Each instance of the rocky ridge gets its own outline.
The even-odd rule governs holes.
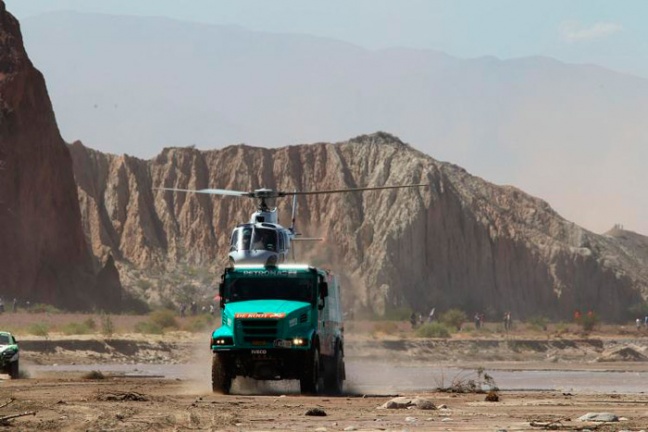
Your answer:
[[[75,309],[95,307],[108,310],[119,307],[121,299],[121,287],[117,270],[112,260],[107,259],[102,263],[96,262],[86,242],[82,227],[69,150],[60,135],[43,77],[33,66],[24,49],[18,21],[6,11],[4,2],[0,0],[0,281],[0,298],[53,304],[60,307]]]
[[[241,145],[203,152],[192,148],[168,148],[152,160],[103,154],[76,143],[70,146],[79,193],[84,228],[96,256],[115,256],[131,291],[150,300],[162,297],[178,299],[180,295],[173,283],[159,284],[163,274],[196,266],[211,268],[201,284],[213,287],[225,257],[231,228],[249,218],[255,203],[241,199],[165,192],[157,188],[170,187],[186,189],[215,188],[250,190],[262,187],[284,190],[317,190],[413,183],[430,184],[429,188],[305,197],[299,199],[298,228],[309,235],[326,237],[324,244],[298,247],[301,260],[330,266],[343,275],[345,304],[348,309],[367,310],[380,314],[403,305],[425,313],[430,308],[460,307],[468,311],[483,311],[496,316],[509,309],[517,318],[540,314],[557,318],[569,318],[574,309],[597,311],[605,319],[622,318],[629,305],[637,303],[648,293],[648,279],[641,269],[641,260],[612,237],[594,234],[562,218],[547,203],[510,186],[497,186],[471,175],[459,167],[438,161],[417,151],[389,134],[377,133],[334,144],[327,143],[268,149]],[[290,202],[278,200],[280,219],[288,225]]]

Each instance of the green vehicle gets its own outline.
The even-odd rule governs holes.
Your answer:
[[[212,391],[229,394],[233,380],[238,376],[260,380],[299,380],[301,393],[316,394],[322,392],[330,394],[341,394],[345,377],[343,330],[339,286],[336,277],[327,271],[306,265],[282,265],[274,266],[252,265],[236,265],[225,270],[219,290],[222,325],[212,333],[210,347],[213,353],[212,374]]]
[[[19,378],[19,348],[17,344],[17,341],[11,333],[0,331],[0,373],[8,374],[13,379]]]

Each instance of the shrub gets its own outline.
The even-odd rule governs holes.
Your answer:
[[[389,321],[407,321],[412,313],[412,309],[405,307],[401,307],[399,308],[391,308],[386,310],[383,319]]]
[[[110,315],[106,314],[102,312],[100,316],[101,328],[101,333],[104,335],[109,337],[113,335],[115,331],[115,327]]]
[[[92,380],[101,380],[105,379],[105,375],[100,371],[95,370],[85,373],[82,377],[83,379]]]
[[[150,314],[149,319],[150,322],[164,329],[175,329],[179,328],[178,324],[176,320],[174,312],[170,310],[166,309],[161,309],[154,311]]]
[[[558,334],[564,334],[568,332],[569,330],[569,326],[567,323],[563,322],[560,322],[556,324],[555,328],[555,332]]]
[[[628,312],[630,316],[645,317],[648,313],[648,302],[643,301],[645,302],[638,303],[628,308]]]
[[[42,336],[47,337],[49,333],[49,327],[47,324],[41,323],[31,323],[27,329],[28,333],[37,336]]]
[[[459,309],[451,309],[441,314],[440,319],[441,323],[442,323],[449,327],[456,328],[457,330],[461,330],[461,326],[467,319],[466,313]]]
[[[442,375],[440,380],[437,380],[437,390],[442,392],[459,393],[484,393],[487,391],[497,391],[499,390],[492,376],[488,375],[482,367],[478,367],[475,371],[462,371],[460,372],[452,378],[450,385],[445,385],[445,377]]]
[[[38,303],[33,305],[28,308],[28,312],[35,313],[43,313],[56,314],[61,313],[61,310],[52,305],[40,303]]]
[[[438,322],[424,324],[416,330],[416,335],[423,338],[448,338],[451,336],[450,332],[445,324]]]
[[[84,320],[83,324],[89,329],[91,330],[95,330],[97,327],[95,320],[91,317],[90,317],[85,320]]]
[[[530,329],[538,331],[546,331],[547,329],[548,321],[545,317],[539,316],[534,316],[536,317],[531,317],[527,322],[528,325]]]
[[[135,331],[139,333],[146,334],[164,334],[164,329],[160,326],[150,321],[140,321],[135,326]]]
[[[84,323],[71,322],[63,326],[61,330],[64,334],[69,335],[77,335],[90,333],[90,328]]]
[[[193,318],[184,326],[185,330],[196,333],[204,331],[213,327],[214,318],[208,314],[203,314]]]
[[[395,333],[399,330],[396,322],[392,321],[384,321],[380,322],[374,323],[373,330],[374,333],[380,333],[390,335]]]
[[[583,331],[588,332],[592,331],[599,321],[599,318],[597,314],[593,312],[589,312],[586,314],[584,314],[578,318],[577,323],[582,326]]]

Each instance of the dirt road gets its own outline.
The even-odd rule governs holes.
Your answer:
[[[338,431],[351,430],[498,431],[545,430],[553,422],[557,430],[638,431],[648,426],[648,396],[644,394],[627,395],[611,394],[565,394],[553,392],[500,392],[500,402],[485,402],[485,394],[460,394],[438,393],[416,394],[432,401],[439,409],[378,409],[393,396],[351,395],[339,397],[289,395],[236,395],[224,396],[196,390],[198,382],[166,379],[108,377],[101,380],[89,380],[70,375],[56,377],[6,381],[0,383],[0,405],[15,397],[12,403],[0,409],[0,415],[34,411],[35,415],[13,419],[11,430],[92,431],[122,430],[137,431],[160,430],[223,430],[232,431],[251,430]],[[580,422],[576,419],[587,412],[611,412],[622,418],[621,422],[601,424]],[[322,410],[326,416],[307,416],[307,411],[314,408]]]
[[[5,430],[78,431],[176,431],[203,430],[248,431],[252,430],[305,431],[385,430],[390,431],[532,431],[553,430],[648,431],[648,394],[642,392],[648,375],[648,363],[640,359],[648,353],[645,340],[614,341],[578,340],[554,342],[519,341],[436,341],[352,340],[349,362],[350,378],[347,393],[341,397],[298,395],[298,385],[256,385],[236,379],[233,395],[225,396],[211,393],[209,375],[210,353],[201,339],[191,340],[166,334],[157,341],[151,338],[26,340],[22,343],[21,361],[30,378],[11,381],[0,378],[0,417],[29,412],[36,414],[10,420]],[[487,402],[484,394],[460,394],[431,391],[441,383],[430,371],[436,368],[474,368],[485,366],[504,390],[499,392],[500,401]],[[421,397],[431,401],[438,409],[379,409],[396,396]],[[578,418],[589,412],[609,412],[621,418],[619,422],[607,423],[581,422]],[[96,368],[104,371],[105,379],[83,379],[83,372]],[[523,379],[520,387],[506,381],[508,372]],[[317,407],[326,416],[310,416],[305,413]],[[547,379],[557,376],[561,381],[559,387]],[[498,363],[483,363],[483,359],[498,359]],[[551,388],[555,390],[519,390],[523,389]],[[453,372],[445,376],[451,381]]]

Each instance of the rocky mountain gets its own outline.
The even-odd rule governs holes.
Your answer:
[[[18,21],[6,11],[4,2],[0,1],[0,296],[6,301],[13,298],[34,303],[43,302],[70,309],[94,308],[108,310],[120,307],[121,287],[117,270],[112,260],[107,258],[103,263],[96,262],[85,240],[69,151],[59,133],[43,76],[33,66],[24,49]]]
[[[92,148],[151,159],[162,146],[195,146],[209,150],[240,142],[265,147],[321,141],[333,142],[377,130],[387,130],[425,153],[455,163],[484,178],[498,183],[513,184],[552,203],[565,217],[600,233],[619,222],[640,232],[648,232],[648,202],[635,199],[643,195],[648,176],[644,161],[648,159],[648,137],[644,123],[648,115],[648,80],[592,65],[570,64],[545,57],[499,59],[492,57],[460,58],[436,51],[400,48],[372,50],[337,40],[300,34],[281,34],[253,31],[236,26],[210,25],[151,17],[55,12],[24,19],[26,44],[37,66],[46,74],[63,136],[70,141],[80,139]]]
[[[343,301],[347,309],[371,311],[380,314],[403,305],[425,313],[432,307],[487,312],[496,318],[508,309],[517,317],[544,315],[556,318],[569,318],[575,309],[596,311],[606,320],[622,319],[628,307],[648,296],[648,278],[642,261],[614,237],[594,234],[562,218],[548,204],[513,187],[494,185],[470,174],[458,166],[437,161],[388,134],[376,133],[333,144],[325,143],[269,149],[239,145],[211,151],[200,151],[193,148],[168,148],[151,160],[105,154],[87,148],[78,142],[70,146],[79,193],[84,227],[96,256],[115,256],[131,291],[148,299],[179,298],[182,294],[167,275],[188,272],[197,278],[197,269],[209,267],[211,273],[201,273],[201,284],[213,287],[226,254],[231,228],[248,219],[255,202],[233,197],[217,197],[161,191],[161,187],[189,189],[212,188],[251,190],[262,187],[283,190],[320,190],[413,183],[429,184],[428,188],[303,197],[299,199],[298,228],[309,235],[326,237],[322,245],[299,246],[299,259],[335,269],[344,278]],[[278,200],[280,220],[289,225],[290,202]]]

